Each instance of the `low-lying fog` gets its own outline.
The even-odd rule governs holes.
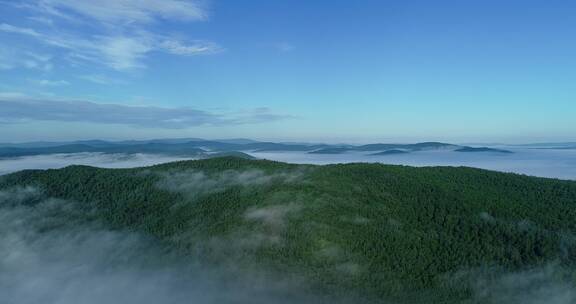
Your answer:
[[[0,159],[0,175],[27,169],[53,169],[65,167],[71,165],[86,165],[105,168],[126,168],[146,166],[175,161],[190,159],[193,158],[174,157],[161,155],[141,154],[134,154],[130,155],[124,154],[84,153],[73,153],[71,154],[59,154],[19,157]]]
[[[182,304],[186,303],[207,304],[323,303],[297,280],[290,280],[261,271],[236,270],[233,264],[220,267],[200,264],[194,256],[182,256],[164,247],[155,239],[133,232],[107,229],[104,223],[89,220],[85,215],[86,211],[73,202],[46,197],[35,187],[0,189],[0,304]],[[32,201],[40,201],[34,204],[27,204]]]
[[[364,153],[353,152],[341,154],[311,154],[303,152],[247,152],[251,155],[260,158],[293,163],[318,164],[324,164],[358,162],[372,162],[416,166],[467,166],[498,171],[519,173],[536,176],[566,179],[576,179],[576,150],[531,149],[505,148],[515,153],[510,154],[486,152],[472,153],[463,153],[439,150],[431,151],[423,151],[404,154],[375,156]],[[86,165],[109,168],[122,168],[144,166],[192,158],[175,157],[145,154],[126,155],[122,154],[82,153],[62,154],[35,156],[5,159],[0,159],[0,175],[25,169],[38,169],[59,168],[74,164]]]
[[[511,172],[543,177],[566,179],[576,179],[576,150],[526,149],[505,149],[515,153],[475,152],[458,152],[438,150],[424,151],[401,154],[374,156],[356,152],[340,154],[314,154],[287,152],[273,153],[251,153],[254,157],[293,163],[320,164],[359,162],[374,162],[390,164],[417,166],[466,166],[506,172]]]

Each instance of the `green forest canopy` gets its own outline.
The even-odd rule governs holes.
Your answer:
[[[28,187],[40,189],[45,196],[74,202],[84,213],[73,213],[76,221],[98,221],[113,229],[137,231],[155,237],[182,254],[196,256],[207,263],[224,264],[232,261],[247,268],[256,267],[283,274],[293,274],[306,278],[314,289],[327,294],[352,296],[361,295],[369,301],[392,300],[398,303],[461,303],[473,299],[479,303],[491,303],[489,298],[478,298],[474,291],[479,280],[498,281],[498,274],[520,272],[556,264],[551,280],[573,284],[576,258],[576,182],[540,178],[461,167],[430,167],[422,168],[362,163],[319,166],[290,164],[261,160],[223,157],[205,160],[176,162],[145,168],[123,169],[103,169],[84,166],[72,166],[57,170],[28,170],[0,177],[0,191]],[[22,203],[34,205],[33,200]]]

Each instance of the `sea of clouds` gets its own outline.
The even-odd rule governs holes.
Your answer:
[[[340,154],[312,154],[304,152],[247,152],[253,156],[259,158],[292,163],[313,164],[326,164],[360,162],[372,162],[390,164],[416,166],[464,166],[543,177],[576,180],[576,149],[546,149],[506,148],[515,153],[464,153],[442,150],[421,151],[405,154],[375,156],[357,152],[352,152]],[[124,168],[146,166],[194,158],[189,158],[147,154],[132,154],[74,153],[72,154],[59,154],[0,159],[0,175],[26,169],[41,169],[60,168],[70,165],[86,165],[107,168]]]
[[[406,154],[384,155],[378,156],[355,152],[340,154],[313,154],[292,152],[262,153],[250,153],[255,157],[292,163],[313,164],[326,164],[360,162],[372,162],[388,164],[416,166],[463,166],[544,177],[576,180],[576,149],[528,149],[508,148],[506,149],[515,153],[468,153],[439,150],[420,151]]]
[[[0,175],[27,169],[55,169],[65,167],[71,165],[85,165],[106,168],[126,168],[148,166],[163,163],[190,159],[194,158],[175,157],[162,155],[142,154],[116,154],[94,153],[72,153],[70,154],[57,154],[7,158],[0,158]]]

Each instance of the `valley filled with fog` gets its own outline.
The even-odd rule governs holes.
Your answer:
[[[243,151],[256,158],[292,163],[311,164],[326,164],[360,162],[371,162],[389,164],[415,166],[465,166],[498,171],[524,174],[533,176],[564,179],[576,179],[576,149],[546,149],[503,147],[514,153],[481,152],[471,153],[458,153],[448,150],[425,150],[402,154],[382,155],[371,155],[370,153],[353,151],[335,154],[317,154],[304,151],[275,151],[263,152]],[[166,155],[141,153],[134,154],[80,153],[68,153],[5,158],[0,159],[0,175],[27,169],[52,169],[65,167],[71,165],[85,165],[106,168],[126,168],[147,166],[181,160],[198,159],[199,157],[170,156]]]
[[[114,154],[92,153],[72,153],[68,154],[56,154],[31,156],[8,158],[0,159],[0,175],[28,169],[56,169],[72,165],[85,165],[104,168],[127,168],[147,166],[181,160],[189,159],[191,158],[174,157],[152,154]]]
[[[293,163],[318,164],[347,163],[354,162],[375,162],[387,164],[418,166],[465,166],[497,171],[523,174],[542,177],[565,179],[576,179],[576,149],[528,149],[508,148],[506,149],[515,153],[508,154],[496,153],[455,153],[451,151],[439,150],[420,151],[407,154],[383,155],[368,155],[356,152],[330,155],[326,154],[321,155],[304,153],[283,152],[275,153],[251,153],[254,157]]]

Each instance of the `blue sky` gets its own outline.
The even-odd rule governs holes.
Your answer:
[[[229,138],[244,137],[256,139],[337,142],[412,141],[435,140],[454,142],[524,142],[576,140],[576,2],[555,0],[543,1],[522,0],[446,1],[385,0],[333,1],[135,0],[32,0],[26,1],[0,0],[0,141],[59,140],[98,138],[109,139],[175,137]]]

